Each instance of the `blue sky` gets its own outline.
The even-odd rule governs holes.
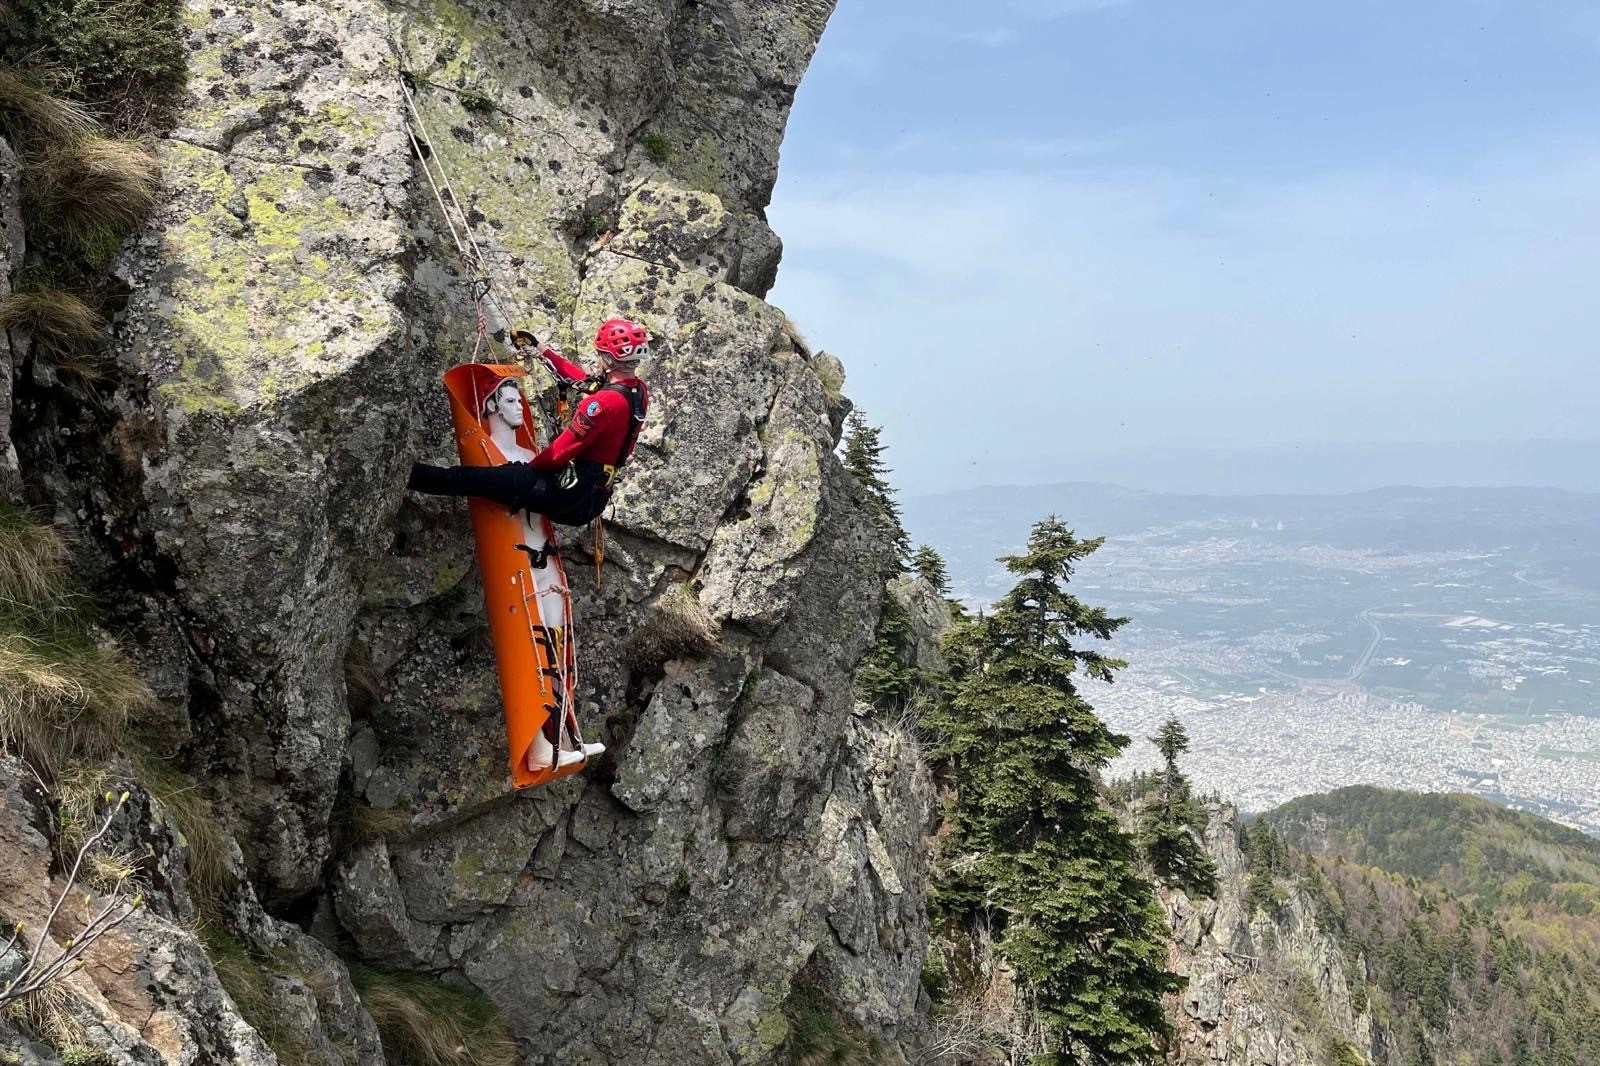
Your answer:
[[[1154,449],[1218,449],[1385,442],[1401,457],[1414,442],[1600,438],[1600,345],[1594,294],[1600,275],[1600,5],[1569,0],[1288,3],[1199,0],[842,0],[796,103],[770,217],[787,247],[774,298],[813,341],[845,359],[849,393],[885,431],[900,486],[910,493],[985,483],[1096,479],[1108,457]],[[1469,484],[1474,470],[1465,461],[1435,479]]]

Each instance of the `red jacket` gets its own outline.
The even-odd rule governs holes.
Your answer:
[[[615,389],[601,388],[592,394],[578,398],[570,424],[547,447],[531,460],[530,466],[540,469],[560,469],[576,459],[618,466],[631,455],[637,436],[637,427],[633,426],[633,412],[628,397]],[[570,384],[582,383],[586,378],[585,370],[547,349],[542,354],[548,366],[560,378]],[[635,387],[640,391],[643,411],[648,411],[649,391],[638,377],[627,377],[616,383],[625,387]]]

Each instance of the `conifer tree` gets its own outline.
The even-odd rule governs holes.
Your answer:
[[[1199,805],[1194,802],[1188,780],[1178,769],[1177,758],[1188,749],[1189,739],[1184,726],[1176,717],[1170,717],[1150,740],[1162,755],[1165,766],[1154,775],[1154,788],[1148,796],[1141,816],[1140,841],[1158,876],[1194,896],[1209,896],[1215,892],[1217,884],[1215,865],[1194,835],[1204,819]]]
[[[1079,673],[1109,681],[1122,662],[1073,644],[1078,637],[1108,638],[1127,621],[1083,604],[1063,589],[1077,563],[1100,547],[1102,539],[1082,541],[1054,517],[1033,527],[1026,553],[1001,560],[1020,580],[988,614],[960,624],[945,643],[951,674],[946,701],[923,722],[942,738],[936,755],[946,761],[956,792],[951,831],[944,840],[934,900],[948,919],[987,922],[997,933],[997,950],[1014,966],[1051,1032],[1053,1062],[1135,1063],[1154,1059],[1156,1043],[1168,1033],[1160,998],[1184,982],[1164,969],[1164,923],[1151,886],[1136,870],[1134,843],[1101,800],[1098,775],[1129,740],[1111,733],[1075,688]]]
[[[948,596],[950,589],[949,580],[945,562],[939,552],[931,546],[925,544],[917,547],[912,556],[911,564],[916,573],[926,581],[941,596]]]
[[[896,569],[902,569],[904,560],[911,554],[910,539],[903,526],[901,513],[894,497],[895,491],[886,478],[891,472],[882,457],[887,446],[881,442],[881,427],[869,425],[860,410],[856,408],[847,417],[841,459],[846,468],[866,490],[869,500],[891,532]]]
[[[886,591],[883,602],[873,648],[864,656],[855,673],[855,687],[859,697],[880,711],[897,712],[907,704],[918,688],[917,672],[906,662],[908,647],[912,640],[911,625],[904,608]]]

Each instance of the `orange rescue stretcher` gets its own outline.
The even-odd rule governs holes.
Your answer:
[[[488,500],[468,498],[503,699],[513,785],[519,789],[545,785],[583,770],[585,762],[530,771],[527,757],[541,729],[557,753],[565,746],[583,746],[577,723],[574,694],[576,678],[570,594],[552,523],[542,516],[528,514]],[[509,378],[521,383],[527,373],[521,366],[472,363],[457,366],[444,375],[462,465],[496,466],[509,460],[492,438],[484,411],[486,402]],[[524,397],[522,425],[516,429],[517,444],[530,452],[538,452],[533,411]]]

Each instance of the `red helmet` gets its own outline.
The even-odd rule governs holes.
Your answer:
[[[609,360],[620,362],[632,362],[643,358],[648,354],[649,334],[640,324],[624,319],[610,319],[598,328],[594,347]]]

